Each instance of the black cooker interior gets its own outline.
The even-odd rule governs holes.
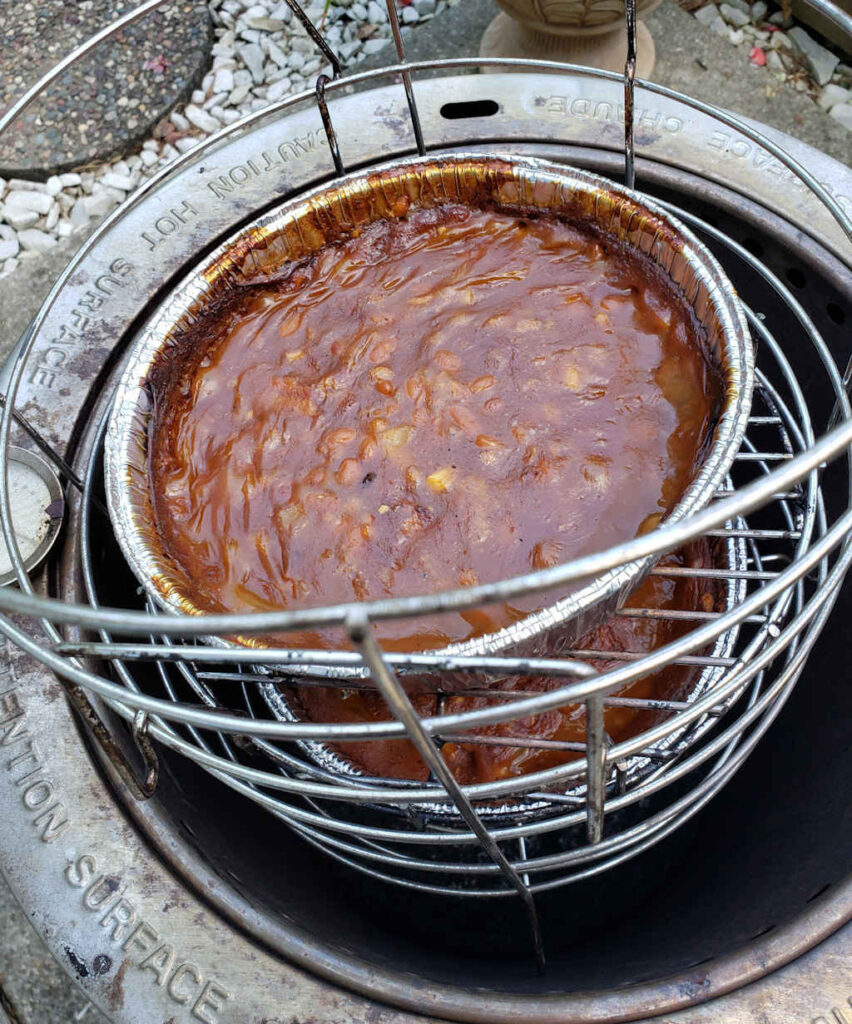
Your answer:
[[[546,894],[538,900],[548,954],[548,972],[538,976],[529,949],[527,930],[516,901],[427,896],[370,879],[327,858],[293,835],[285,825],[184,759],[163,753],[163,772],[157,799],[174,835],[193,849],[226,887],[301,938],[306,948],[319,945],[345,960],[351,957],[439,984],[529,993],[610,989],[658,978],[709,962],[792,920],[852,870],[852,816],[848,813],[851,695],[844,668],[852,662],[852,635],[845,625],[852,613],[852,593],[847,586],[786,707],[739,773],[702,812],[660,844],[604,874]],[[695,197],[659,191],[737,238],[785,281],[810,313],[841,364],[848,356],[849,293],[820,248],[775,218],[771,232]],[[741,295],[765,317],[801,379],[821,433],[834,401],[813,353],[779,301],[753,271],[720,253]],[[846,502],[844,472],[835,468],[824,480],[831,513]],[[779,245],[779,225],[790,241]]]

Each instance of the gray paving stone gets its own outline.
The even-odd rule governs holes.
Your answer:
[[[106,1018],[92,1006],[51,956],[0,877],[0,1024],[108,1024]]]
[[[52,173],[118,155],[148,136],[152,128],[176,103],[187,97],[207,69],[213,28],[205,0],[175,0],[121,32],[121,40],[103,43],[77,66],[70,69],[12,125],[0,140],[0,176],[19,175],[44,179]],[[0,7],[0,113],[4,111],[51,66],[102,27],[137,5],[136,0],[89,0],[85,3],[67,0],[1,0]]]

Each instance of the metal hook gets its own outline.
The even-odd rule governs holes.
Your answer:
[[[637,52],[636,35],[637,31],[636,0],[625,0],[625,14],[627,37],[627,54],[624,73],[625,149],[625,185],[632,190],[635,186],[634,145],[634,84]]]
[[[599,843],[603,836],[606,789],[606,761],[608,749],[611,741],[604,728],[604,708],[603,697],[598,693],[586,699],[587,799],[587,836],[590,843],[595,844]]]
[[[297,0],[286,0],[288,5],[326,58],[332,69],[334,79],[340,78],[341,72],[339,58],[329,46],[322,34],[318,31]]]
[[[145,763],[144,779],[141,786],[145,799],[150,798],[156,790],[159,773],[159,759],[148,734],[149,724],[149,717],[147,712],[140,709],[134,717],[132,727],[132,735],[135,743]]]
[[[538,917],[532,892],[505,855],[465,794],[427,732],[399,680],[384,658],[381,650],[372,633],[368,616],[360,609],[347,615],[346,626],[350,637],[370,671],[371,678],[396,718],[403,723],[413,744],[434,776],[443,786],[485,851],[498,866],[521,898],[528,916],[538,968],[543,974],[545,967],[545,955]]]
[[[159,764],[158,759],[149,739],[145,739],[150,755],[150,760],[141,746],[140,751],[149,768],[144,783],[138,780],[132,766],[121,749],[117,744],[81,686],[75,683],[63,682],[65,691],[73,708],[85,723],[95,740],[123,782],[137,800],[144,800],[152,796],[156,787]],[[153,766],[153,776],[150,770]]]
[[[320,75],[317,79],[315,90],[317,102],[322,120],[325,133],[338,176],[342,176],[345,172],[339,149],[337,137],[325,98],[325,88],[327,83],[331,81],[327,75]]]
[[[425,155],[425,148],[419,116],[414,95],[410,72],[406,69],[401,72],[418,152],[420,156]],[[395,0],[386,0],[389,19],[400,64],[406,63],[405,49]]]

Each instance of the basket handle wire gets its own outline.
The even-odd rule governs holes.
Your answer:
[[[539,972],[544,973],[546,962],[540,925],[533,895],[529,886],[509,861],[465,794],[427,732],[423,728],[420,718],[396,675],[385,660],[372,632],[369,618],[364,610],[350,612],[346,625],[350,638],[360,653],[379,691],[395,717],[404,724],[411,740],[419,754],[455,804],[461,815],[478,839],[483,849],[499,867],[522,901],[526,911]],[[601,725],[603,720],[601,703]]]

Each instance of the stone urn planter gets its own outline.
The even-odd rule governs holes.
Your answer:
[[[616,71],[623,71],[626,55],[626,36],[623,0],[495,0],[502,10],[487,28],[480,46],[480,56],[548,59]],[[640,21],[637,26],[637,77],[648,78],[653,68],[655,56],[654,43],[646,26]],[[637,0],[638,15],[652,11],[662,0]]]

